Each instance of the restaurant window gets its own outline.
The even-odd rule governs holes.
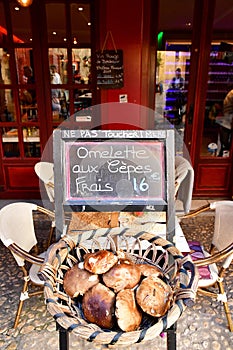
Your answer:
[[[167,121],[172,124],[177,132],[175,134],[175,150],[177,155],[183,155],[183,142],[185,130],[185,122],[189,80],[189,75],[191,51],[191,42],[193,26],[193,13],[195,0],[192,0],[187,2],[183,1],[176,2],[173,13],[170,12],[170,0],[160,1],[158,33],[157,38],[157,49],[155,99],[155,109],[157,118],[163,120]]]
[[[51,12],[57,4],[47,4],[46,8],[49,47],[48,52],[51,99],[51,109],[53,118],[53,122],[60,122],[78,111],[92,104],[92,93],[90,88],[91,84],[91,33],[90,10],[90,4],[86,3],[71,3],[62,9],[64,14],[66,10],[66,19],[70,17],[70,27],[66,28],[65,18],[59,17],[62,23],[57,24]],[[61,12],[62,4],[58,4]]]
[[[230,154],[232,139],[232,127],[233,105],[233,43],[231,35],[227,34],[231,32],[232,28],[233,15],[231,2],[224,2],[217,0],[216,3],[212,45],[210,54],[208,79],[204,121],[200,154],[201,157],[222,157],[230,158]],[[219,34],[224,28],[224,36]],[[219,13],[224,13],[224,16],[220,16]],[[218,36],[218,39],[214,38]]]

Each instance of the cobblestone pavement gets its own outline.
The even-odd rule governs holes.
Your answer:
[[[25,301],[19,324],[16,330],[12,329],[17,304],[19,296],[20,286],[22,282],[19,278],[21,275],[12,256],[4,246],[0,243],[0,278],[1,282],[0,293],[0,304],[1,308],[0,327],[0,348],[3,350],[22,350],[26,349],[49,350],[55,350],[59,349],[58,332],[56,331],[55,322],[47,311],[44,303],[43,296],[39,297],[35,297]],[[195,350],[199,349],[216,350],[233,350],[233,333],[229,332],[224,311],[222,305],[206,297],[198,296],[194,307],[186,309],[177,322],[177,350]],[[213,227],[213,215],[201,215],[195,218],[185,219],[180,223],[187,238],[188,239],[201,239],[207,249],[211,239]],[[134,345],[130,347],[124,346],[124,349],[137,350],[145,349],[150,350],[160,350],[167,349],[166,336],[163,338],[159,336],[154,342],[142,345]],[[71,334],[70,337],[70,350],[79,349],[101,349],[102,347],[79,339]],[[45,234],[48,230],[49,223],[38,217],[35,221],[37,235],[42,246],[46,239]],[[233,276],[233,269],[231,266],[231,272],[227,279],[226,287],[229,298],[231,310],[233,310],[233,290],[232,286]],[[119,347],[116,349],[123,349]]]

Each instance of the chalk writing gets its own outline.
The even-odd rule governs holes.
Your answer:
[[[108,89],[119,88],[123,87],[124,84],[123,79],[123,50],[104,50],[96,53],[96,59],[97,81],[97,85],[102,88]]]
[[[120,203],[130,202],[144,202],[148,199],[164,199],[164,183],[165,179],[164,166],[164,143],[157,141],[145,141],[141,142],[131,141],[126,141],[122,142],[114,141],[96,142],[92,141],[88,142],[81,141],[77,142],[65,142],[66,166],[66,197],[67,201],[79,201],[83,203],[94,198],[100,201],[110,202],[114,199]]]

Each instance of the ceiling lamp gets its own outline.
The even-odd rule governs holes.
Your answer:
[[[23,7],[27,7],[31,5],[33,1],[34,0],[17,0],[18,3]]]

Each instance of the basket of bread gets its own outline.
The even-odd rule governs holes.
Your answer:
[[[50,246],[44,263],[39,274],[41,279],[45,280],[44,292],[47,309],[61,327],[90,342],[113,346],[131,345],[139,342],[144,343],[152,340],[176,322],[187,306],[194,305],[198,281],[198,273],[189,256],[184,257],[172,243],[160,237],[140,229],[122,228],[103,228],[87,231],[71,236],[65,235],[56,243]]]

